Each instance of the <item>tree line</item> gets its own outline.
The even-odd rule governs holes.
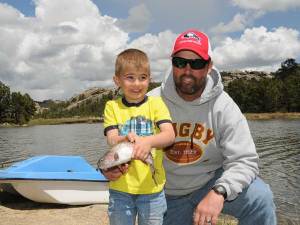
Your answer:
[[[4,84],[0,81],[0,123],[7,123],[22,124],[26,123],[31,119],[34,114],[36,110],[35,105],[35,103],[29,95],[27,94],[22,95],[20,92],[10,92],[10,88]]]
[[[225,89],[238,105],[243,113],[285,112],[300,112],[300,65],[293,59],[288,59],[281,63],[281,67],[275,72],[271,73],[273,78],[265,78],[248,80],[243,78],[237,79],[229,83]],[[9,123],[22,124],[27,122],[32,118],[57,118],[79,116],[102,116],[106,102],[116,97],[120,94],[113,90],[103,94],[99,98],[93,99],[87,99],[68,110],[68,106],[73,103],[72,100],[60,102],[49,100],[46,105],[47,109],[36,113],[35,103],[27,93],[23,95],[18,92],[14,92],[10,93],[10,88],[0,81],[0,123]],[[150,84],[149,90],[150,90],[160,85],[160,83],[155,82]],[[78,100],[83,100],[83,98]]]
[[[259,113],[282,112],[300,112],[300,65],[293,59],[288,59],[281,63],[281,67],[276,72],[272,73],[273,78],[251,79],[252,80],[241,79],[237,79],[229,83],[225,89],[238,105],[243,113]]]

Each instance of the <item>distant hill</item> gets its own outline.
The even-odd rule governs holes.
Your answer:
[[[35,101],[38,114],[48,110],[54,105],[60,105],[64,110],[69,111],[73,109],[82,105],[89,104],[95,102],[100,102],[104,95],[110,95],[114,96],[118,90],[114,89],[107,89],[94,87],[75,95],[68,100],[67,101],[53,100],[45,100],[41,102]]]
[[[70,104],[68,105],[66,109],[69,110],[82,104],[84,104],[87,102],[94,102],[98,100],[99,101],[102,99],[103,95],[107,95],[112,94],[113,98],[117,93],[117,90],[115,89],[106,89],[94,87],[85,91],[80,94],[73,97],[69,100]]]
[[[35,102],[36,104],[37,112],[40,113],[47,111],[50,107],[54,105],[58,105],[66,111],[69,111],[80,106],[89,104],[97,102],[100,102],[103,96],[108,96],[110,95],[113,99],[117,93],[117,89],[109,89],[94,87],[75,95],[66,101],[54,100],[49,99],[41,102],[37,101]],[[222,80],[225,87],[231,82],[237,79],[243,78],[247,80],[255,79],[258,80],[262,78],[270,78],[274,77],[270,73],[254,71],[234,71],[232,72],[221,72]],[[151,89],[160,85],[160,83],[151,83],[150,88]]]
[[[225,87],[227,87],[229,83],[237,79],[241,79],[242,78],[246,80],[250,80],[252,79],[259,80],[263,78],[274,78],[274,76],[273,74],[261,71],[234,71],[228,72],[222,71],[224,72],[221,72],[222,81]]]

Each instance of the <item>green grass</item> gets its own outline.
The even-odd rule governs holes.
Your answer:
[[[50,125],[63,124],[82,123],[99,123],[103,121],[102,118],[98,117],[71,117],[69,118],[61,118],[45,119],[39,118],[30,120],[28,124],[29,126],[36,125]]]
[[[24,126],[45,125],[53,125],[62,124],[83,123],[99,123],[103,122],[103,118],[99,117],[84,117],[74,116],[76,117],[61,118],[45,119],[41,118],[33,119],[28,122],[28,124],[20,125],[6,123],[2,124],[0,124],[0,127],[15,127]],[[247,120],[261,120],[280,119],[300,119],[300,112],[289,113],[285,113],[277,112],[275,113],[245,113],[244,115],[246,116]]]
[[[246,113],[244,114],[248,120],[262,120],[279,119],[300,119],[300,112],[292,112],[288,113],[277,112],[273,113]]]

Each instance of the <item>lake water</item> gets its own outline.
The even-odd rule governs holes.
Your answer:
[[[273,191],[277,208],[278,224],[300,224],[300,144],[300,120],[270,120],[266,121],[249,121],[249,125],[260,157],[260,175],[271,187]],[[102,124],[72,124],[70,125],[57,125],[39,126],[16,128],[0,128],[0,162],[22,158],[27,158],[31,156],[46,154],[70,155],[83,155],[91,164],[95,166],[99,158],[107,149],[103,134],[103,129]]]

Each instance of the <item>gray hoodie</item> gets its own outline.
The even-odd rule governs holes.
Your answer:
[[[207,81],[206,86],[201,96],[196,100],[189,102],[182,99],[176,92],[171,69],[169,70],[165,80],[160,87],[155,89],[148,93],[148,95],[161,95],[170,111],[176,133],[176,140],[173,146],[166,150],[164,160],[164,166],[166,171],[167,179],[165,187],[166,194],[173,195],[186,195],[204,186],[209,180],[213,178],[217,169],[223,168],[224,172],[215,184],[221,184],[226,188],[228,201],[235,199],[240,192],[251,183],[258,173],[258,155],[246,120],[239,108],[228,94],[224,92],[220,74],[214,67],[211,72],[207,77]]]

